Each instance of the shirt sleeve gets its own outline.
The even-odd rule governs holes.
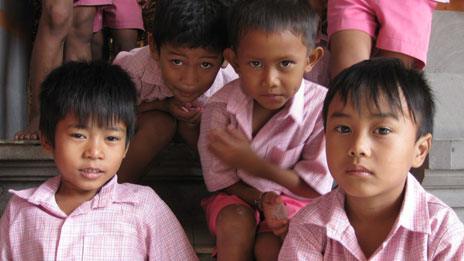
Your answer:
[[[302,224],[297,224],[292,220],[289,227],[289,231],[283,243],[279,256],[278,261],[298,261],[313,260],[311,261],[323,260],[323,255],[321,250],[325,240],[322,238],[326,236],[321,233],[319,233],[319,229],[308,229]]]
[[[303,180],[315,190],[322,195],[328,193],[331,189],[333,180],[328,169],[326,156],[325,141],[325,137],[322,118],[321,115],[319,115],[311,135],[305,143],[300,159],[293,168]]]
[[[208,146],[208,135],[209,131],[215,129],[226,128],[231,122],[230,118],[231,116],[226,110],[226,103],[211,102],[206,105],[204,112],[202,114],[198,147],[204,180],[208,190],[211,191],[215,191],[226,188],[238,182],[240,179],[237,175],[236,169],[228,167],[209,151]]]
[[[113,61],[113,64],[118,65],[126,71],[130,76],[135,85],[138,95],[137,102],[139,105],[141,101],[140,99],[140,95],[142,86],[142,82],[141,80],[142,76],[141,74],[143,71],[141,61],[136,61],[135,57],[134,56],[131,52],[122,51],[118,53],[118,54]]]
[[[145,216],[147,226],[148,224],[147,233],[148,255],[148,260],[157,260],[161,261],[168,260],[198,260],[198,258],[186,235],[184,230],[179,222],[168,206],[151,190],[148,197],[153,198],[147,202],[143,202],[148,206],[148,212]]]
[[[464,260],[464,225],[460,221],[456,215],[451,215],[447,217],[449,223],[442,226],[445,230],[444,233],[438,235],[436,244],[434,244],[436,247],[433,254],[432,258],[429,260]]]
[[[12,204],[12,200],[11,198],[5,209],[1,218],[0,219],[0,260],[12,260],[11,251],[10,241],[9,234],[11,222]]]

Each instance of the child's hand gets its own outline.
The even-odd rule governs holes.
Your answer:
[[[262,207],[266,222],[269,227],[275,235],[283,239],[288,231],[288,227],[289,223],[287,210],[280,196],[273,192],[265,192],[262,197]]]
[[[193,103],[183,103],[174,98],[170,98],[169,100],[168,98],[168,109],[171,114],[172,115],[177,119],[181,121],[183,121],[195,126],[199,124],[201,117],[201,115],[202,107]]]
[[[235,168],[244,168],[257,156],[252,150],[248,140],[244,134],[240,131],[232,126],[228,126],[227,128],[223,129],[216,129],[212,130],[208,133],[209,149],[213,154],[230,167]]]

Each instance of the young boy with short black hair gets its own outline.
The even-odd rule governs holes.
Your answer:
[[[118,184],[116,174],[129,146],[129,142],[134,133],[136,91],[128,74],[118,66],[101,63],[82,63],[72,62],[55,69],[42,84],[40,98],[40,124],[41,140],[43,147],[53,155],[58,172],[58,176],[51,178],[38,187],[19,191],[11,190],[13,194],[0,220],[0,260],[182,260],[198,260],[181,226],[166,204],[148,187],[130,184]]]
[[[342,71],[331,83],[324,105],[323,113],[325,125],[327,159],[330,171],[338,185],[337,189],[315,200],[303,209],[291,220],[289,229],[278,260],[460,260],[464,260],[464,226],[452,209],[433,195],[425,191],[408,170],[422,165],[431,147],[434,111],[433,95],[422,73],[407,68],[397,59],[378,58],[362,62]]]

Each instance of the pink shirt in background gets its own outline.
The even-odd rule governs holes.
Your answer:
[[[119,65],[130,74],[136,86],[138,94],[138,104],[155,100],[162,100],[173,96],[172,92],[166,86],[163,81],[160,69],[158,63],[152,58],[149,46],[134,49],[129,52],[120,52],[116,57],[113,63]],[[207,99],[229,82],[239,77],[238,76],[230,65],[225,68],[221,68],[218,73],[215,80],[210,88],[201,96],[197,99],[201,103],[206,103]]]
[[[10,191],[14,194],[10,200],[0,221],[0,260],[106,260],[198,260],[180,224],[169,208],[156,194],[151,188],[132,184],[118,184],[116,176],[111,180],[97,193],[93,199],[84,203],[68,215],[61,211],[55,200],[55,195],[60,182],[60,176],[50,179],[38,187],[19,191]]]
[[[437,198],[424,190],[413,176],[409,173],[403,204],[399,216],[390,233],[382,245],[372,255],[368,260],[434,260],[438,261],[447,260],[464,260],[464,226],[452,209]],[[315,200],[304,208],[291,220],[289,231],[284,242],[278,260],[289,260],[293,261],[302,260],[367,260],[359,247],[355,232],[348,219],[344,209],[345,193],[338,187],[337,189]]]
[[[310,82],[303,80],[300,88],[293,98],[259,130],[259,132],[252,138],[252,120],[253,98],[245,94],[240,87],[240,80],[236,80],[225,86],[208,101],[202,116],[199,143],[199,150],[204,179],[209,191],[217,191],[228,187],[241,180],[251,186],[261,191],[273,191],[279,194],[283,193],[296,198],[300,198],[281,185],[269,180],[251,176],[242,170],[230,168],[222,163],[219,159],[208,151],[207,131],[218,128],[225,128],[230,125],[241,130],[250,141],[252,148],[257,155],[268,161],[276,164],[282,168],[294,170],[308,184],[319,193],[324,194],[331,190],[332,179],[329,173],[326,162],[325,143],[322,118],[322,107],[326,92],[326,88]]]

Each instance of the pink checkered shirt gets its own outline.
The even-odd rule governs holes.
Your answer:
[[[259,132],[252,138],[252,122],[253,98],[245,94],[240,87],[240,80],[236,80],[225,86],[209,100],[202,115],[200,136],[198,144],[204,179],[209,191],[216,191],[231,186],[240,180],[261,191],[273,191],[279,194],[283,193],[292,197],[299,198],[286,188],[272,181],[252,176],[240,169],[230,168],[222,163],[219,159],[209,152],[207,137],[209,129],[224,128],[231,124],[242,131],[250,141],[252,149],[261,157],[285,169],[293,169],[304,181],[321,194],[325,194],[331,189],[332,181],[326,162],[325,141],[321,111],[326,92],[326,88],[303,79],[300,88],[293,98],[259,130]]]
[[[118,184],[115,177],[101,189],[93,199],[84,203],[68,215],[61,211],[55,200],[55,194],[60,182],[60,176],[50,179],[38,187],[19,191],[10,191],[14,194],[10,200],[0,221],[0,260],[18,260],[22,261],[43,260],[148,260],[198,260],[181,226],[174,215],[165,203],[148,187],[130,184]]]
[[[123,51],[118,54],[113,63],[119,65],[129,73],[136,86],[138,94],[138,103],[148,102],[155,100],[162,100],[173,96],[173,93],[166,86],[161,75],[161,71],[157,62],[152,57],[150,51],[149,46],[138,48],[136,48],[128,52]],[[210,88],[201,96],[197,99],[201,103],[206,103],[207,99],[229,82],[239,77],[238,76],[230,65],[225,68],[221,68],[218,73],[215,80]]]
[[[410,173],[407,179],[406,191],[403,204],[398,218],[390,233],[384,242],[373,254],[369,259],[373,261],[388,260],[431,260],[442,261],[454,260],[458,261],[464,260],[464,226],[452,209],[437,198],[424,190]],[[350,224],[344,209],[345,196],[341,189],[337,189],[315,200],[303,209],[291,220],[289,231],[284,242],[280,253],[279,260],[344,260],[348,261],[355,260],[367,260],[359,246],[354,229]]]

